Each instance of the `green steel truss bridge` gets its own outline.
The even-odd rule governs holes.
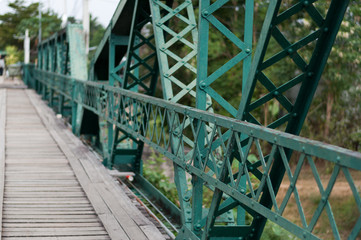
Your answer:
[[[292,1],[268,0],[267,12],[256,44],[253,24],[256,19],[253,0],[238,1],[240,8],[230,7],[229,0],[178,0],[121,0],[88,69],[81,26],[71,25],[41,43],[38,49],[38,64],[24,66],[24,82],[33,89],[59,114],[69,121],[74,134],[90,141],[101,155],[105,166],[110,169],[134,173],[134,183],[147,198],[156,200],[156,204],[179,222],[175,235],[177,239],[260,239],[267,221],[271,221],[301,239],[322,239],[315,230],[323,212],[335,239],[360,237],[361,223],[361,207],[360,188],[355,181],[361,170],[361,154],[335,146],[307,139],[299,136],[349,2],[345,0],[318,1],[314,0],[298,0]],[[144,178],[142,155],[145,148],[150,148],[173,163],[174,169],[174,181],[177,187],[179,207],[172,203]],[[339,224],[335,219],[330,197],[338,180],[342,175],[355,203],[354,211],[358,216],[346,236],[340,234]],[[209,33],[215,31],[239,49],[239,53],[231,57],[216,69],[209,69],[209,46],[213,43]],[[219,92],[214,83],[225,78],[232,70],[242,72],[240,93],[241,101],[235,105]],[[321,195],[316,209],[304,209],[299,180],[304,168],[311,169],[310,177],[316,183],[313,187]],[[233,32],[218,17],[219,9],[242,12],[238,32]],[[279,76],[273,80],[267,73],[283,61],[291,62],[297,70],[294,76]],[[269,123],[257,117],[267,104],[276,101],[283,110]],[[283,32],[284,26],[293,24],[303,18],[311,24],[302,24],[305,35],[289,36]],[[291,202],[296,203],[299,221],[294,222],[284,214]],[[330,178],[325,180],[319,170],[320,163],[331,166]],[[161,86],[161,97],[155,97],[157,87]],[[277,43],[279,51],[271,55],[275,50],[271,42]],[[285,191],[279,195],[281,184],[286,184]],[[260,97],[257,91],[261,88],[267,92]],[[210,201],[205,199],[206,194],[212,196]],[[225,115],[218,115],[219,108]]]

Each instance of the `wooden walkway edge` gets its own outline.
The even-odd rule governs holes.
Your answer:
[[[0,89],[0,202],[0,240],[1,240],[2,230],[2,223],[3,203],[4,190],[5,174],[5,135],[6,115],[6,90],[4,89]]]
[[[7,222],[2,224],[2,235],[4,239],[41,239],[106,239],[113,239],[130,240],[167,239],[154,224],[142,214],[138,208],[134,205],[118,183],[110,176],[107,170],[101,163],[96,154],[73,135],[62,119],[58,119],[53,112],[40,98],[33,90],[11,89],[4,90],[0,88],[0,177],[5,178],[5,182],[17,181],[21,186],[21,191],[5,186],[0,184],[0,194],[5,193],[7,201],[5,206],[12,206],[3,211],[1,218],[5,218]],[[27,139],[33,137],[24,135],[23,131],[16,129],[15,124],[19,121],[12,117],[12,131],[9,139],[5,139],[7,133],[5,133],[6,109],[6,91],[11,95],[16,94],[16,98],[25,98],[21,101],[28,101],[35,110],[37,116],[30,115],[32,119],[38,118],[44,129],[44,133],[33,136],[38,139],[45,135],[49,135],[56,146],[43,147],[36,155],[41,157],[35,159],[42,170],[38,169],[21,158],[27,154],[15,152],[17,135]],[[44,201],[49,201],[54,198],[56,191],[65,191],[68,187],[57,190],[56,179],[60,179],[64,183],[73,177],[79,183],[79,187],[72,185],[70,192],[64,192],[64,199],[83,199],[82,194],[91,204],[86,210],[83,203],[82,209],[76,209],[76,205],[71,206],[75,211],[80,210],[89,217],[93,210],[95,215],[100,221],[102,226],[79,221],[83,218],[78,212],[69,211],[66,201],[63,205],[57,201],[57,207],[37,205],[35,200],[38,193]],[[47,191],[52,186],[36,186],[36,192],[32,192],[31,188],[26,188],[27,182],[22,180],[24,170],[27,179],[43,177],[47,179],[54,179],[54,189]],[[41,162],[55,161],[51,164],[56,166],[57,162],[64,164],[62,157],[71,165],[72,172],[63,167],[53,173],[40,171],[49,171],[49,167]],[[54,215],[52,222],[53,224],[65,224],[62,228],[51,229],[52,224],[46,220],[50,215]],[[24,196],[24,203],[19,210],[9,199],[16,199],[16,202]],[[72,222],[77,222],[78,229],[68,223],[61,220],[73,216]],[[40,229],[29,220],[33,215],[37,216],[37,224],[42,225]],[[31,154],[35,154],[31,142],[29,146],[24,146]],[[36,210],[26,209],[27,201],[32,201],[32,207]],[[12,164],[15,160],[17,165],[9,165],[11,170],[7,170],[7,165],[1,167],[8,162]],[[44,213],[43,206],[49,211],[42,220],[41,217]],[[17,214],[22,214],[21,223],[10,218],[20,219]],[[31,166],[37,174],[32,173],[27,166]],[[101,227],[105,230],[108,236],[102,235]],[[58,150],[50,155],[50,148]],[[33,238],[27,238],[29,232]],[[85,230],[93,230],[94,234]],[[18,231],[16,236],[12,231]],[[87,237],[80,237],[82,233]],[[24,141],[19,144],[24,145]]]

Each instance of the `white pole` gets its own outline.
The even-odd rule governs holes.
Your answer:
[[[90,25],[89,8],[89,1],[87,0],[83,0],[83,28],[85,40],[86,50],[86,54],[90,53],[89,52],[89,39]]]
[[[67,24],[68,15],[67,12],[67,0],[64,0],[64,10],[62,18],[62,28],[65,28]]]
[[[29,31],[27,28],[25,32],[24,45],[24,63],[27,64],[30,62],[30,42]]]

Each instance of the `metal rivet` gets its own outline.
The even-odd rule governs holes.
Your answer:
[[[194,228],[196,230],[200,230],[201,229],[201,225],[199,223],[195,225]]]
[[[287,50],[289,54],[291,54],[295,51],[291,48],[290,48]]]
[[[247,53],[250,53],[251,51],[252,50],[248,48],[244,51]]]
[[[202,15],[205,17],[206,17],[210,14],[209,13],[208,11],[204,11]]]
[[[324,32],[328,32],[329,30],[326,26],[323,30]]]
[[[308,6],[309,5],[309,1],[305,0],[307,1],[304,1],[303,5],[304,3],[304,6]]]
[[[203,89],[206,87],[206,84],[203,80],[200,84],[200,88]]]
[[[274,93],[275,96],[278,96],[279,94],[278,90],[277,92],[276,90]]]

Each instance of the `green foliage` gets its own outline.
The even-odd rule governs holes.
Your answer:
[[[14,36],[20,37],[24,35],[26,29],[29,29],[29,34],[31,38],[31,47],[35,44],[38,33],[39,20],[38,17],[38,11],[39,3],[33,3],[26,5],[26,0],[16,0],[9,3],[8,6],[12,10],[4,14],[0,15],[0,49],[4,49],[5,47],[10,45],[14,46],[18,49],[23,49],[23,40],[14,38]],[[42,37],[43,39],[48,37],[59,30],[60,30],[61,19],[52,11],[49,10],[42,13]]]
[[[293,235],[282,228],[278,225],[268,220],[261,238],[263,240],[281,240],[279,239],[286,240],[294,240],[299,239]]]
[[[90,28],[89,43],[89,47],[94,47],[98,46],[104,35],[105,31],[104,27],[98,22],[97,18],[90,15]],[[92,59],[94,54],[95,54],[95,51],[93,51],[89,53],[88,59]]]
[[[52,11],[49,10],[45,12],[42,12],[41,25],[42,23],[42,39],[44,39],[48,38],[53,34],[61,29],[61,20],[57,15],[57,14]],[[38,16],[35,15],[28,18],[25,18],[21,20],[16,29],[17,31],[17,35],[23,35],[26,29],[29,29],[29,36],[34,37],[38,36],[38,32],[39,20]]]
[[[361,43],[360,39],[361,33],[361,11],[358,1],[351,1],[347,11],[334,45],[325,70],[321,79],[320,85],[312,106],[304,129],[302,135],[354,150],[359,151],[361,150],[361,117],[360,113],[361,109],[361,72],[359,67],[361,60],[361,56],[359,53],[361,50]],[[330,122],[327,124],[327,107],[329,108]],[[330,134],[326,136],[325,132],[326,128],[330,129]]]
[[[6,59],[6,64],[8,65],[15,64],[15,63],[23,61],[23,51],[19,51],[16,46],[7,46],[6,49],[7,54]]]
[[[22,40],[14,39],[13,36],[18,34],[17,27],[20,23],[22,19],[31,18],[36,12],[39,4],[31,4],[26,7],[24,6],[25,2],[24,0],[18,0],[9,3],[8,6],[13,10],[0,16],[0,49],[4,49],[8,45],[13,45],[18,48],[22,48]]]
[[[161,192],[171,201],[179,206],[178,196],[177,191],[175,184],[170,182],[169,179],[164,173],[163,169],[160,167],[165,161],[161,155],[152,151],[152,153],[149,159],[144,163],[144,167],[143,174],[145,178]]]
[[[96,46],[99,44],[102,39],[105,32],[105,30],[103,26],[99,23],[97,17],[92,17],[94,16],[90,15],[90,42],[89,46],[91,47]]]

